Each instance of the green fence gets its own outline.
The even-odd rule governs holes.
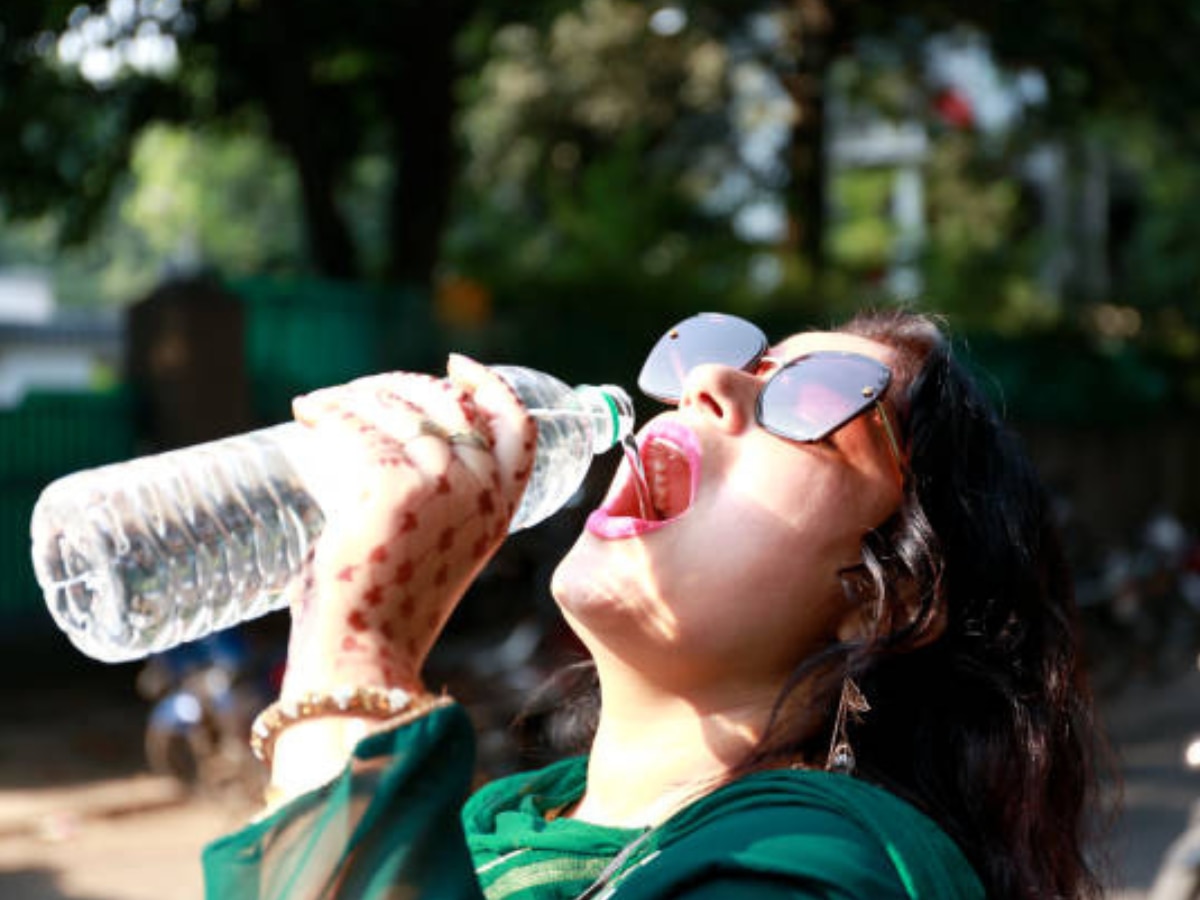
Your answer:
[[[37,633],[49,633],[53,627],[34,577],[30,557],[29,525],[32,508],[42,489],[53,479],[70,472],[128,458],[135,448],[131,404],[125,392],[105,393],[42,393],[29,395],[15,408],[0,410],[0,618],[1,644],[19,644],[23,639]]]
[[[1128,428],[1167,418],[1188,407],[1195,408],[1195,399],[1185,395],[1185,383],[1173,374],[1173,361],[1141,354],[1130,348],[1105,349],[1078,335],[1047,334],[1008,340],[991,335],[977,335],[957,341],[959,354],[980,378],[981,384],[1008,415],[1019,422],[1056,425],[1060,427],[1103,427]]]
[[[245,311],[245,354],[255,414],[265,421],[280,421],[289,417],[292,397],[320,387],[337,384],[359,376],[399,368],[428,371],[444,363],[444,341],[434,324],[428,294],[412,289],[379,289],[327,281],[267,279],[237,279],[226,284],[230,291],[243,300]]]

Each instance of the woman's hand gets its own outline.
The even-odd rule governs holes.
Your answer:
[[[537,427],[508,385],[483,366],[461,356],[450,357],[447,380],[406,373],[373,376],[297,398],[293,407],[296,418],[321,434],[328,467],[334,468],[341,502],[326,511],[326,524],[292,598],[292,633],[282,697],[339,687],[371,685],[419,689],[421,668],[439,632],[468,587],[504,539],[532,466]]]

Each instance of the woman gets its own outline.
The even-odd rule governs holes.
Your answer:
[[[447,381],[403,375],[369,379],[297,400],[297,416],[331,435],[360,502],[333,514],[293,603],[293,638],[281,703],[263,714],[256,745],[272,761],[273,806],[259,821],[207,849],[209,896],[595,897],[910,898],[1035,898],[1096,896],[1099,890],[1084,853],[1085,808],[1092,784],[1090,706],[1077,655],[1070,583],[1035,473],[925,318],[899,312],[859,317],[838,331],[799,333],[770,348],[753,324],[711,313],[680,322],[652,350],[638,383],[672,407],[639,434],[654,509],[643,512],[627,465],[554,575],[552,593],[594,662],[600,700],[588,755],[483,787],[457,817],[470,777],[470,727],[448,698],[427,695],[420,680],[421,664],[458,599],[501,541],[530,467],[536,428],[504,385],[475,363],[452,357]]]

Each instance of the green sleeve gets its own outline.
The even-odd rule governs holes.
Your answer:
[[[202,854],[207,900],[296,900],[300,898],[349,898],[434,897],[452,900],[481,897],[461,825],[460,810],[471,786],[475,735],[462,708],[451,705],[406,726],[371,736],[358,745],[346,770],[331,784],[296,799],[272,814],[210,844]]]
[[[906,887],[885,847],[851,819],[831,811],[802,806],[773,806],[765,796],[760,808],[731,812],[662,849],[661,855],[632,870],[619,888],[631,898],[663,900],[719,900],[730,896],[752,900],[910,900],[913,895]],[[937,893],[929,896],[949,899],[955,895]]]
[[[779,879],[775,877],[739,873],[721,877],[713,877],[700,884],[681,889],[664,900],[728,900],[735,897],[741,900],[842,900],[847,894],[840,888],[831,890],[826,886]],[[863,894],[860,900],[875,900],[874,896]]]

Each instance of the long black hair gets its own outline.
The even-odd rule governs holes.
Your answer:
[[[906,495],[899,512],[864,541],[862,573],[850,581],[855,602],[872,603],[883,626],[863,644],[845,648],[843,673],[855,678],[871,709],[849,727],[860,775],[906,797],[938,821],[970,857],[992,898],[1075,898],[1101,895],[1088,847],[1098,785],[1096,760],[1100,745],[1080,649],[1072,580],[1054,522],[1050,500],[1024,448],[952,352],[941,330],[929,318],[899,311],[861,315],[840,329],[890,346],[897,357],[897,395],[893,397],[908,460]]]
[[[942,330],[932,318],[898,310],[861,314],[838,330],[883,343],[893,349],[893,381],[887,396],[907,460],[905,495],[898,512],[864,538],[861,565],[843,574],[849,603],[864,604],[873,629],[866,640],[835,644],[801,662],[781,691],[767,732],[729,777],[795,760],[824,765],[844,678],[854,679],[871,709],[846,723],[856,762],[855,775],[901,795],[938,822],[965,852],[993,900],[1044,900],[1100,897],[1101,889],[1088,848],[1099,792],[1096,761],[1102,749],[1078,641],[1072,581],[1053,520],[1051,504],[1026,451],[955,356]],[[599,716],[595,668],[586,662],[563,671],[558,687],[541,696],[555,699],[563,747],[584,748]]]

